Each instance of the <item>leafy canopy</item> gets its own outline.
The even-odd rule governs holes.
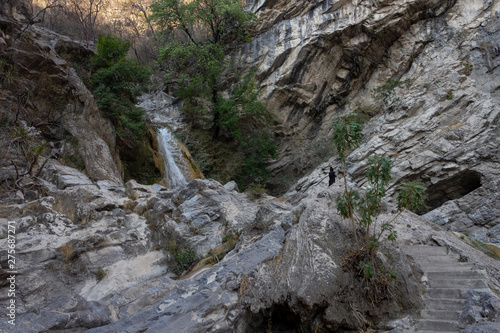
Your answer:
[[[162,30],[166,39],[165,45],[160,49],[160,59],[167,63],[170,78],[178,80],[180,97],[190,104],[195,103],[200,97],[208,99],[212,104],[214,138],[218,136],[221,124],[221,109],[225,106],[219,106],[223,100],[218,96],[222,74],[227,67],[226,56],[234,45],[249,40],[248,30],[254,18],[254,14],[244,11],[239,0],[194,0],[189,2],[181,0],[157,0],[151,6],[152,13],[151,18]]]
[[[93,92],[96,97],[97,103],[102,113],[112,121],[116,128],[118,135],[129,148],[134,146],[134,138],[144,134],[145,126],[145,122],[142,110],[136,108],[137,97],[145,91],[145,86],[149,79],[150,73],[144,66],[140,65],[136,59],[127,59],[126,56],[130,45],[130,41],[123,41],[118,37],[109,35],[99,36],[97,43],[97,51],[93,61],[93,65],[95,70],[91,80],[93,87]]]
[[[163,33],[164,46],[160,48],[160,60],[167,68],[167,78],[176,82],[178,87],[177,94],[183,101],[185,114],[197,120],[191,122],[199,124],[210,117],[211,141],[215,144],[221,132],[225,136],[224,144],[234,149],[233,160],[226,162],[237,166],[231,175],[243,189],[253,182],[264,182],[271,176],[266,169],[269,159],[276,156],[277,149],[266,128],[271,119],[265,107],[258,99],[258,88],[252,71],[245,74],[237,73],[229,66],[228,56],[236,45],[250,40],[249,29],[255,18],[253,13],[244,11],[240,0],[156,0],[150,7],[152,12],[151,19]],[[213,158],[207,165],[206,174],[210,175],[211,165],[217,165],[213,160],[220,159],[221,150],[213,152]],[[222,83],[225,74],[233,79]],[[212,147],[221,147],[219,141]]]

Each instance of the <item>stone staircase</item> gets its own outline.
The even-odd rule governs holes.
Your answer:
[[[418,332],[427,333],[435,332],[452,333],[460,332],[458,321],[462,310],[465,304],[465,300],[463,296],[467,290],[487,288],[484,271],[474,269],[473,263],[459,262],[459,255],[449,252],[446,247],[432,246],[404,246],[403,251],[414,258],[415,262],[419,264],[424,273],[422,281],[426,289],[425,298],[425,306],[421,313],[421,318],[417,320],[416,328]]]

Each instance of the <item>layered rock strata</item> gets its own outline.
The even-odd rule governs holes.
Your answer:
[[[390,292],[396,297],[381,298],[376,305],[366,302],[364,283],[343,267],[347,247],[354,247],[351,225],[334,212],[335,199],[343,190],[342,180],[326,190],[321,184],[310,186],[308,194],[296,193],[285,198],[264,197],[252,201],[232,184],[223,185],[211,180],[194,180],[181,189],[169,190],[159,185],[145,186],[130,180],[125,186],[108,181],[95,182],[79,171],[54,162],[47,164],[39,185],[47,195],[39,199],[16,203],[2,202],[0,209],[0,248],[7,249],[9,224],[16,226],[16,327],[25,332],[64,330],[75,332],[163,332],[167,331],[198,332],[260,332],[267,329],[282,330],[354,331],[371,327],[378,330],[401,329],[416,321],[418,310],[425,305],[419,285],[422,275],[420,267],[396,245],[384,244],[379,257],[398,273]],[[445,247],[484,272],[489,286],[494,289],[500,288],[500,273],[498,262],[473,249],[453,235],[411,213],[406,213],[396,220],[398,243],[408,246],[423,244]],[[194,271],[188,272],[182,264],[189,247],[199,260]],[[387,205],[381,219],[391,217],[391,206]],[[1,317],[0,329],[8,329],[7,317]],[[7,262],[3,259],[1,274],[7,276]],[[1,289],[5,296],[10,286],[4,283]],[[477,315],[468,308],[463,317]],[[3,308],[10,298],[4,297],[0,302]],[[5,249],[0,256],[7,258]],[[403,317],[407,320],[393,321]]]
[[[428,188],[430,211],[425,217],[451,230],[467,233],[484,242],[500,243],[500,235],[498,227],[500,178],[498,173],[500,158],[499,96],[500,53],[499,4],[495,1],[442,1],[438,0],[392,1],[258,1],[248,6],[258,14],[260,24],[253,41],[244,47],[239,56],[243,64],[255,67],[262,86],[262,95],[281,123],[276,133],[281,149],[280,157],[273,165],[275,189],[284,192],[299,178],[308,173],[324,160],[339,170],[339,162],[332,158],[332,125],[334,116],[354,111],[366,121],[362,147],[351,154],[348,172],[353,180],[363,186],[363,173],[367,157],[374,153],[385,155],[394,161],[393,177],[395,185],[410,180],[423,181]]]

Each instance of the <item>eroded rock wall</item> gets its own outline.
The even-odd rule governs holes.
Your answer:
[[[324,161],[338,169],[340,164],[332,157],[334,153],[331,143],[333,116],[355,111],[365,118],[364,144],[350,155],[349,176],[362,185],[366,158],[373,153],[389,156],[394,160],[393,179],[396,184],[409,180],[422,180],[431,191],[442,193],[447,202],[441,209],[439,204],[425,217],[450,229],[474,234],[484,242],[499,242],[498,223],[500,178],[498,173],[500,160],[499,93],[499,3],[495,1],[362,1],[260,1],[249,6],[261,18],[260,31],[239,55],[244,65],[255,67],[263,88],[261,94],[281,122],[276,134],[280,142],[280,158],[272,165],[276,191],[288,190],[292,183]],[[476,182],[478,186],[466,185]]]
[[[47,141],[48,152],[42,155],[58,158],[62,156],[68,137],[73,137],[77,144],[77,154],[81,157],[85,171],[93,179],[121,182],[120,162],[115,147],[115,132],[110,122],[102,117],[90,92],[74,70],[59,56],[58,52],[74,53],[88,59],[89,51],[79,44],[50,31],[33,27],[25,29],[27,21],[20,1],[13,4],[8,2],[3,5],[0,17],[0,56],[2,63],[2,83],[0,90],[2,145],[7,148],[3,153],[6,157],[2,164],[1,180],[17,173],[10,161],[16,162],[20,153],[11,145],[18,137],[8,135],[23,123],[40,133],[39,142]]]

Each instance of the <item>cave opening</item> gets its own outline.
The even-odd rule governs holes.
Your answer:
[[[439,207],[449,200],[455,200],[460,198],[480,187],[481,187],[481,174],[473,170],[464,170],[447,179],[442,180],[434,184],[427,187],[426,192],[427,198],[423,207],[417,209],[416,213],[422,215]]]
[[[272,306],[257,313],[251,313],[249,310],[246,317],[247,326],[245,332],[248,333],[260,333],[264,332],[283,333],[327,333],[325,332],[335,333],[344,332],[344,330],[328,326],[324,327],[321,319],[326,307],[316,306],[310,309],[303,308],[304,312],[297,313],[286,303],[274,303]]]
[[[247,323],[250,324],[246,331],[247,333],[268,332],[293,333],[304,332],[300,315],[292,311],[288,304],[279,304],[275,303],[271,307],[250,316],[253,318],[247,318]]]

